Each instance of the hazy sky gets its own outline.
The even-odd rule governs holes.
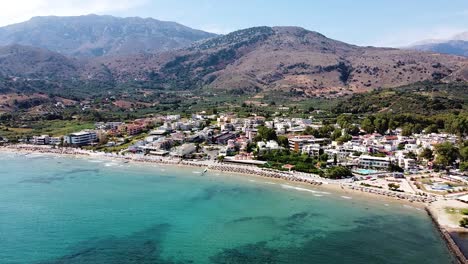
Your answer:
[[[455,34],[468,30],[468,0],[327,0],[323,1],[313,0],[0,0],[0,26],[28,20],[31,16],[54,15],[62,16],[71,15],[80,15],[92,13],[120,16],[132,16],[151,17],[162,20],[175,21],[191,27],[217,33],[227,33],[234,30],[255,26],[265,25],[269,26],[286,25],[299,26],[320,32],[332,38],[359,45],[394,46],[403,46],[420,40],[447,38]]]

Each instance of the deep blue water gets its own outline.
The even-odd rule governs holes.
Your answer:
[[[294,189],[296,185],[243,176],[227,175],[211,172],[204,176],[199,173],[202,169],[184,169],[152,165],[126,164],[116,161],[99,161],[31,155],[26,156],[0,153],[0,263],[205,263],[438,263],[451,263],[452,258],[425,212],[412,207],[346,194],[337,194],[321,189]]]

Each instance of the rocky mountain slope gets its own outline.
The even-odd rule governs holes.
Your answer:
[[[58,89],[81,89],[86,86],[90,93],[110,89],[117,86],[122,90],[126,86],[144,85],[145,89],[172,90],[215,89],[238,93],[250,92],[257,93],[269,93],[277,91],[300,97],[309,97],[321,95],[336,96],[371,90],[377,88],[396,87],[423,81],[459,82],[468,81],[468,58],[433,53],[385,48],[361,47],[330,39],[318,33],[295,27],[257,27],[243,30],[197,42],[186,48],[157,53],[142,53],[130,55],[94,57],[85,60],[73,59],[47,50],[16,45],[10,46],[0,49],[0,74],[10,80],[15,77],[45,79],[55,84]]]
[[[142,52],[155,52],[166,51],[187,46],[194,42],[216,36],[213,34],[194,29],[172,22],[161,21],[150,18],[145,19],[136,17],[126,18],[121,18],[109,16],[87,15],[88,16],[65,17],[35,17],[28,21],[0,28],[0,46],[18,44],[43,48],[70,56],[85,57],[95,57],[105,55],[115,55],[132,54]]]
[[[65,56],[45,49],[19,45],[15,44],[15,45],[0,47],[0,76],[5,76],[20,77],[42,79],[65,79],[78,76],[78,72],[82,71],[81,63]]]
[[[426,80],[445,81],[468,81],[468,59],[461,57],[414,51],[385,48],[363,47],[356,46],[330,39],[318,33],[295,27],[258,27],[238,31],[197,43],[188,48],[159,54],[98,59],[90,64],[104,65],[116,80],[124,81],[133,80],[149,81],[166,88],[188,89],[196,87],[208,87],[218,89],[239,89],[253,91],[269,91],[280,90],[307,96],[325,93],[353,93],[381,87],[395,87]],[[93,75],[91,70],[87,76]]]

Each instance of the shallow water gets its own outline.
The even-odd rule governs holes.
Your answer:
[[[396,203],[376,201],[350,194],[336,194],[316,188],[312,189],[285,183],[273,182],[266,179],[229,175],[211,172],[201,176],[200,169],[184,169],[169,167],[123,163],[118,161],[97,162],[84,159],[57,158],[50,156],[23,156],[0,153],[0,263],[379,263],[451,263],[452,258],[425,212]]]

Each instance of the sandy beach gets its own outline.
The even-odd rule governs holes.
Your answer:
[[[468,228],[463,228],[459,226],[459,222],[463,216],[456,212],[462,209],[468,209],[468,205],[462,202],[455,200],[439,200],[429,205],[428,208],[432,213],[436,219],[439,224],[450,232],[454,231],[457,232],[468,232]]]
[[[429,197],[403,193],[398,193],[379,189],[360,186],[353,184],[347,180],[333,180],[322,178],[317,175],[297,172],[287,172],[255,167],[257,166],[221,163],[205,160],[201,161],[197,160],[185,160],[162,157],[136,155],[134,154],[121,155],[112,153],[96,152],[73,148],[52,148],[48,146],[16,145],[0,146],[0,152],[17,153],[26,155],[35,154],[43,154],[73,157],[76,158],[91,158],[111,160],[118,160],[135,163],[166,165],[173,166],[205,168],[211,171],[216,171],[235,174],[266,178],[284,183],[293,183],[305,188],[313,186],[329,190],[343,194],[350,194],[363,196],[380,199],[384,201],[395,201],[421,208],[428,204],[437,200],[437,197]]]

